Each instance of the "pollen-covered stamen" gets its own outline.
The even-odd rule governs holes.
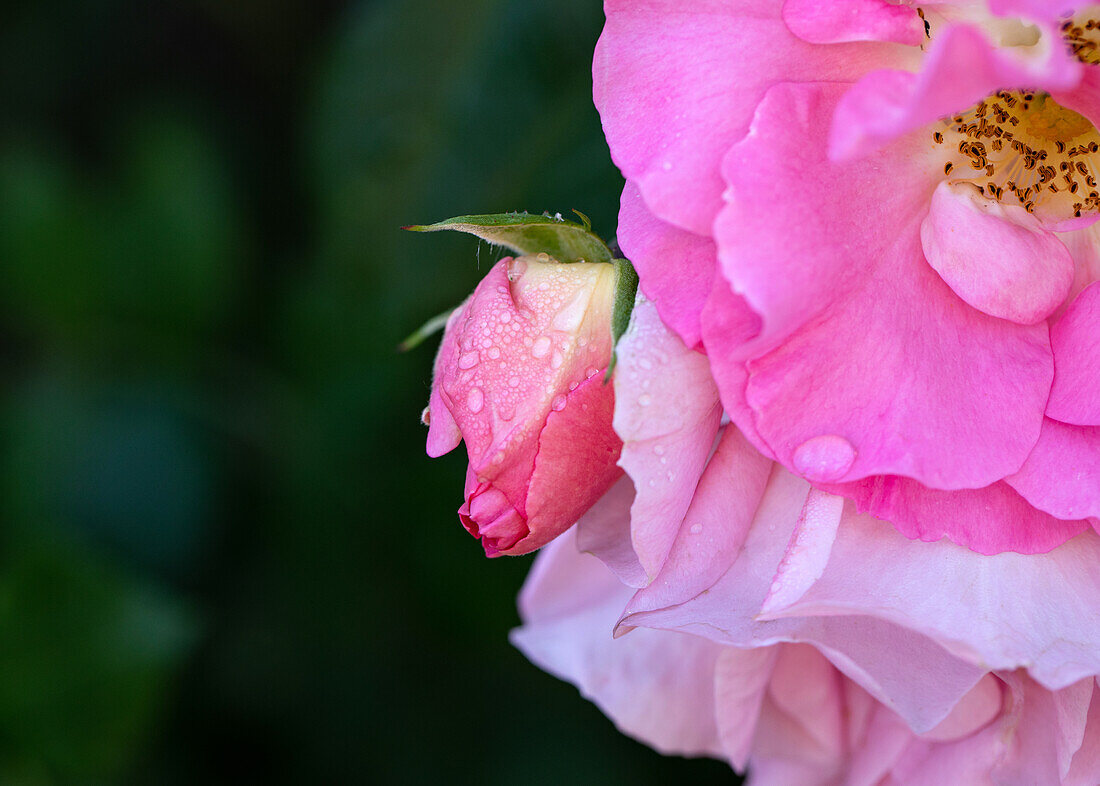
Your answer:
[[[1057,221],[1100,212],[1100,135],[1090,121],[1079,114],[1059,105],[1047,93],[1027,91],[1001,91],[989,97],[967,112],[943,120],[932,132],[932,144],[943,153],[943,172],[954,182],[970,182],[988,198],[1019,206],[1046,219]]]
[[[1064,22],[1061,29],[1064,40],[1068,43],[1076,57],[1082,62],[1090,64],[1100,64],[1100,21],[1092,18],[1083,18],[1079,15]]]

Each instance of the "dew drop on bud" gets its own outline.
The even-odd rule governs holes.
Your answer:
[[[551,408],[555,411],[561,411],[565,408],[567,400],[565,394],[560,394],[554,398],[551,404]]]
[[[424,407],[420,416],[421,423],[426,426],[430,426],[431,419],[430,412],[430,407]]]
[[[481,389],[477,387],[473,387],[468,391],[466,403],[470,412],[476,414],[481,411],[484,405],[484,395]]]
[[[543,336],[534,341],[531,350],[531,355],[536,358],[540,358],[544,357],[549,353],[551,345],[551,341],[548,337]]]

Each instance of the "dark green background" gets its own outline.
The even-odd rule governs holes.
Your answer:
[[[427,400],[433,344],[399,356],[393,347],[424,319],[460,301],[496,258],[470,238],[402,233],[399,226],[473,212],[584,210],[604,236],[612,236],[621,180],[610,163],[590,97],[589,61],[603,17],[597,0],[489,0],[380,2],[225,0],[38,2],[10,2],[0,30],[0,507],[0,784],[500,783],[731,781],[723,763],[662,758],[625,738],[572,688],[531,667],[505,640],[528,558],[487,561],[457,521],[464,459],[427,460],[418,413]]]

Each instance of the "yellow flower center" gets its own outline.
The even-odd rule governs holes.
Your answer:
[[[1060,220],[1100,211],[1100,191],[1096,182],[1100,171],[1100,135],[1091,122],[1079,114],[1058,104],[1047,93],[1024,91],[1001,91],[982,101],[973,109],[942,121],[932,134],[933,143],[946,154],[943,165],[944,172],[951,180],[972,182],[985,196],[1010,204],[1016,204],[1045,218]]]

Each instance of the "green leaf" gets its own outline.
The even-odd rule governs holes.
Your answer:
[[[605,383],[610,380],[617,362],[617,356],[616,347],[619,340],[628,328],[636,297],[639,280],[637,274],[629,260],[619,258],[613,260],[617,276],[611,326],[613,341],[613,347],[612,356],[605,377]]]
[[[561,262],[612,262],[613,255],[604,241],[591,231],[590,220],[578,212],[584,224],[579,224],[556,216],[516,213],[462,216],[449,219],[434,224],[407,226],[406,230],[422,232],[452,230],[472,234],[494,245],[503,246],[520,255],[546,254]]]

